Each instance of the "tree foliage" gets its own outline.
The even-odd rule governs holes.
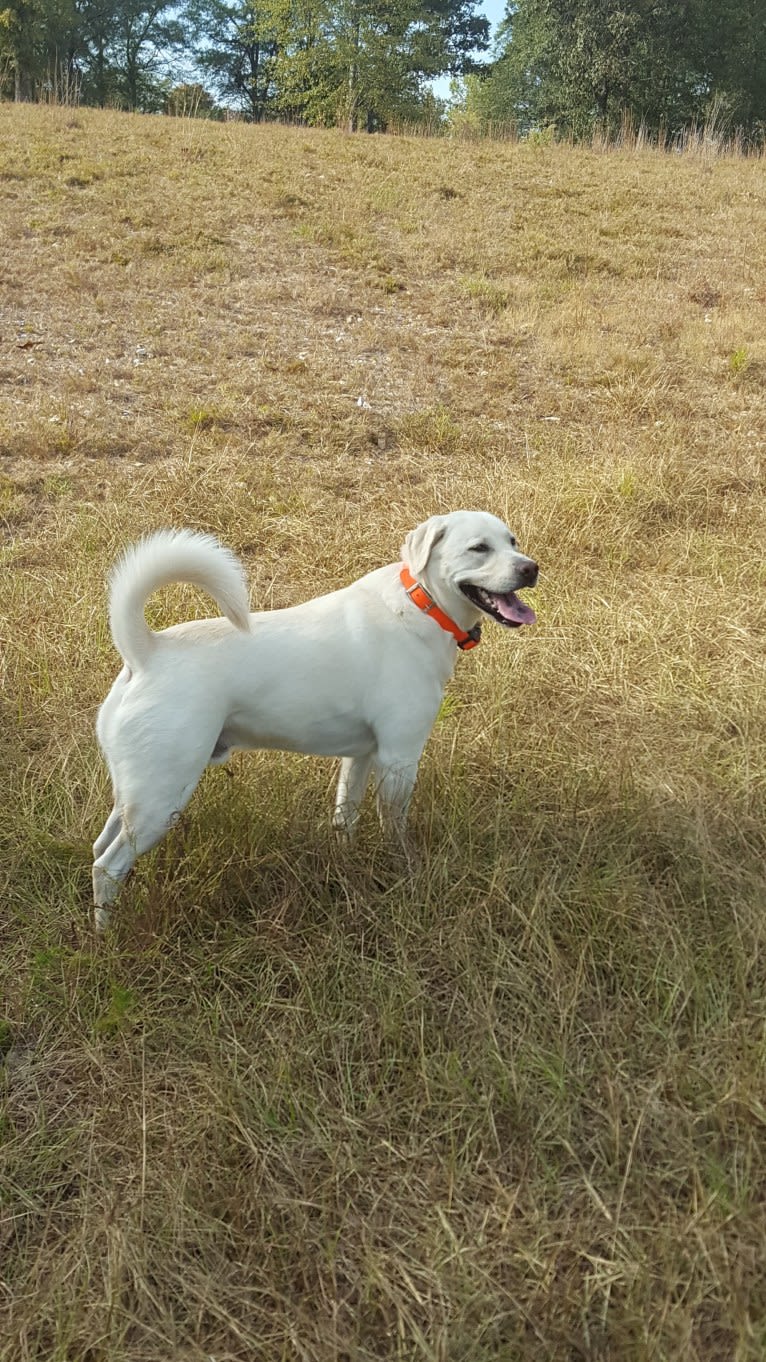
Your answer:
[[[0,90],[18,100],[39,98],[52,78],[64,80],[75,73],[73,49],[76,45],[76,14],[73,0],[10,0],[0,12]]]
[[[474,51],[488,45],[488,22],[476,13],[476,0],[380,0],[368,6],[353,0],[192,0],[194,26],[200,48],[199,63],[207,70],[222,95],[239,101],[254,120],[276,114],[316,123],[341,123],[349,127],[381,127],[395,114],[413,114],[429,105],[426,81],[443,73],[471,69]]]
[[[222,102],[254,121],[276,117],[311,123],[377,130],[399,121],[437,120],[440,112],[429,82],[445,74],[466,79],[462,117],[478,126],[511,121],[522,130],[552,126],[563,132],[586,136],[595,126],[613,131],[625,120],[667,134],[711,116],[758,137],[766,124],[766,0],[515,0],[509,0],[491,66],[477,67],[477,55],[488,47],[488,22],[477,10],[479,0],[279,0],[0,0],[0,95],[17,99],[53,98],[145,110],[167,108],[171,89],[208,85]],[[197,113],[213,114],[211,95],[190,102]]]
[[[733,124],[754,131],[766,117],[766,8],[761,0],[636,0],[616,4],[604,0],[515,0],[507,9],[495,62],[482,78],[468,82],[467,109],[479,122],[511,118],[523,127],[551,125],[576,135],[588,132],[596,125],[613,131],[626,118],[655,132],[671,132],[708,117],[713,107]]]
[[[211,80],[220,95],[243,110],[252,121],[259,121],[270,112],[276,94],[275,67],[285,33],[284,23],[287,6],[282,0],[191,0],[187,10],[200,68]]]
[[[18,100],[47,98],[104,105],[114,104],[133,109],[160,108],[162,97],[159,74],[183,44],[185,29],[170,0],[13,0],[0,14],[0,92]]]
[[[368,128],[383,127],[394,116],[417,118],[435,108],[428,81],[444,73],[464,73],[473,67],[476,52],[488,46],[488,21],[476,12],[478,0],[377,0],[366,6],[355,0],[162,0],[9,0],[0,14],[0,93],[20,99],[75,96],[96,104],[116,103],[135,110],[165,107],[168,88],[189,81],[189,69],[175,70],[181,52],[215,89],[219,97],[255,121],[274,116]]]

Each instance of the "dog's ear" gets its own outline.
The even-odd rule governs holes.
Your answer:
[[[418,576],[426,567],[434,547],[444,536],[446,529],[446,521],[444,516],[435,515],[409,533],[401,550],[402,558],[414,576]]]

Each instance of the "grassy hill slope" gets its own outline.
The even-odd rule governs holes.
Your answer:
[[[766,177],[763,161],[369,137],[0,105],[0,482],[2,1030],[5,1109],[0,1160],[1,1362],[389,1362],[573,1362],[577,1359],[762,1359],[766,1348],[766,1096],[765,735]],[[487,624],[482,648],[461,660],[423,763],[412,820],[423,864],[410,876],[380,838],[371,808],[355,848],[336,848],[327,829],[333,769],[313,759],[256,753],[207,774],[181,827],[137,869],[108,942],[96,948],[89,933],[89,847],[109,806],[92,720],[118,665],[106,627],[104,579],[116,552],[145,530],[170,523],[215,531],[246,560],[258,606],[294,603],[396,558],[405,532],[431,512],[479,506],[503,515],[541,566],[536,630],[512,637]],[[210,605],[181,587],[151,605],[158,624]]]

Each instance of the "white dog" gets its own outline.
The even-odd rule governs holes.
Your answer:
[[[382,823],[401,834],[422,753],[459,651],[477,645],[482,613],[510,628],[535,622],[534,612],[514,594],[537,583],[538,565],[518,549],[516,539],[501,521],[488,513],[460,511],[430,519],[407,535],[400,563],[381,567],[343,589],[290,608],[250,614],[246,581],[239,561],[212,537],[188,531],[161,531],[139,542],[118,562],[111,578],[110,621],[113,640],[125,663],[98,715],[97,734],[113,780],[114,807],[94,847],[93,886],[97,931],[109,925],[109,909],[137,858],[159,841],[185,808],[207,764],[223,763],[234,748],[271,748],[342,758],[333,823],[341,831],[352,832],[373,769]],[[226,617],[189,621],[155,634],[146,624],[143,607],[152,591],[173,581],[190,581],[210,593]]]

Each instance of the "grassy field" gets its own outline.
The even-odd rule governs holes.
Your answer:
[[[766,162],[731,158],[388,138],[0,105],[0,383],[2,1071],[0,1174],[0,1357],[3,1362],[662,1362],[760,1362],[766,1355],[766,972],[765,783]],[[482,648],[461,660],[424,760],[412,820],[423,863],[410,877],[381,840],[371,808],[354,849],[336,848],[328,830],[333,768],[320,760],[255,753],[207,774],[181,826],[138,869],[104,945],[89,934],[90,845],[108,810],[108,787],[93,735],[94,714],[118,666],[105,623],[105,573],[120,548],[152,527],[183,524],[216,532],[246,560],[258,607],[298,602],[396,557],[406,530],[433,512],[466,506],[500,513],[541,565],[536,629],[511,636],[488,624]],[[181,587],[151,606],[163,623],[210,605]]]

